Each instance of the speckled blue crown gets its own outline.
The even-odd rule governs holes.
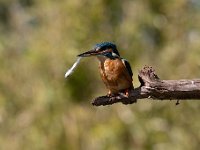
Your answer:
[[[117,47],[114,43],[110,42],[101,42],[103,43],[99,43],[94,46],[94,49],[98,49],[103,50],[111,48],[115,54],[116,53],[119,57],[119,52],[117,51]]]

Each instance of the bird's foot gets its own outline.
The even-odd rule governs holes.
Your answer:
[[[127,88],[129,89],[126,89],[122,91],[119,92],[119,94],[127,98],[131,97],[131,91],[134,89],[131,88]]]
[[[109,96],[109,101],[111,102],[116,100],[119,95],[120,94],[116,93],[118,94],[112,93],[109,91],[107,95],[108,98]]]
[[[136,101],[138,100],[133,98],[135,97],[131,97],[131,91],[135,89],[133,88],[129,88],[124,90],[118,93],[125,98],[123,99],[122,103],[125,104],[130,104],[138,102]]]

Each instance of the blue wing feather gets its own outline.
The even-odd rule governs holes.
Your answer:
[[[126,68],[128,72],[132,79],[133,73],[131,67],[129,63],[126,59],[122,59],[122,61]]]

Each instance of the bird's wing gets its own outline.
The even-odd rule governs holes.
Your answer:
[[[127,60],[122,58],[122,61],[126,68],[128,72],[132,79],[133,73],[131,67],[128,61]]]

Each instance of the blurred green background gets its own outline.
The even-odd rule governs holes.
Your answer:
[[[111,41],[116,43],[122,56],[130,61],[134,74],[134,87],[140,86],[137,77],[138,70],[145,65],[152,65],[161,79],[200,78],[200,0],[170,0],[166,1],[156,0],[91,0],[0,0],[0,150],[130,150],[134,149],[139,150],[197,150],[200,146],[200,101],[181,101],[180,105],[175,106],[175,101],[162,101],[139,100],[137,104],[129,105],[116,104],[104,107],[93,107],[89,102],[94,98],[107,93],[98,73],[98,61],[94,58],[83,59],[74,74],[69,79],[64,79],[64,73],[76,61],[76,55],[89,49],[97,43],[104,41]]]

